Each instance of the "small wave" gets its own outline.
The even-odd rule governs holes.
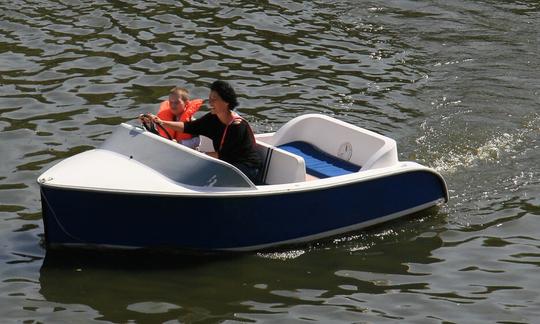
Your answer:
[[[445,65],[451,65],[463,63],[474,61],[475,60],[471,58],[467,58],[467,59],[451,61],[443,62],[438,62],[433,65],[433,66],[437,67]]]
[[[146,314],[161,314],[169,312],[171,310],[179,309],[182,307],[177,305],[169,303],[163,302],[152,302],[142,302],[131,304],[127,306],[127,310],[139,313]]]

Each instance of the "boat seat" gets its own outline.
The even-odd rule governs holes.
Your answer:
[[[268,185],[301,182],[306,181],[306,169],[304,160],[299,156],[280,149],[258,140],[256,149],[260,156],[263,163],[263,167],[260,173],[260,182]]]
[[[343,160],[324,152],[311,144],[303,141],[296,141],[278,146],[278,148],[299,156],[304,159],[306,166],[306,172],[318,178],[326,178],[344,175],[359,171],[361,167],[347,161]]]

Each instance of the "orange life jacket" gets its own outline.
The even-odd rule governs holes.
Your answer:
[[[190,121],[195,113],[200,109],[204,101],[205,100],[199,99],[193,99],[195,100],[190,100],[185,103],[185,108],[179,119],[173,114],[170,108],[169,100],[163,101],[160,105],[159,111],[157,115],[161,120],[170,121],[179,121],[183,122]],[[183,140],[191,139],[192,135],[185,133],[178,132],[171,129],[167,129],[172,138],[179,142]],[[157,130],[161,136],[167,138],[167,135],[162,129],[158,128]]]

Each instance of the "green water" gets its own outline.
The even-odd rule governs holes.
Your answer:
[[[540,3],[536,1],[285,1],[214,1],[203,4],[196,1],[24,1],[0,1],[0,322],[77,323],[81,322],[194,323],[236,322],[287,323],[318,322],[325,323],[402,322],[429,323],[537,322],[540,315],[540,142]],[[216,79],[230,80],[241,95],[241,111],[259,132],[272,131],[295,116],[309,112],[327,114],[396,139],[401,160],[414,160],[439,170],[448,182],[451,199],[447,205],[383,226],[320,243],[280,251],[229,256],[136,255],[89,253],[77,255],[51,255],[42,248],[43,230],[37,176],[61,159],[100,145],[116,125],[146,111],[154,111],[172,85],[188,86],[193,96],[207,98],[209,83]]]

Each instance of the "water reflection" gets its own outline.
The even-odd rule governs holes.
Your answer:
[[[383,294],[393,291],[407,292],[416,289],[422,289],[429,284],[422,282],[423,273],[412,273],[407,264],[429,264],[441,261],[431,256],[432,251],[442,247],[442,240],[436,235],[417,237],[418,233],[437,221],[423,219],[434,215],[432,210],[417,215],[412,221],[418,225],[417,229],[400,222],[392,223],[393,230],[375,228],[371,231],[331,239],[335,243],[319,242],[305,248],[308,253],[293,253],[296,257],[282,258],[295,250],[288,249],[252,254],[227,254],[189,255],[176,253],[129,251],[87,251],[73,250],[48,251],[40,271],[40,294],[50,302],[84,304],[99,312],[100,318],[112,321],[122,321],[127,319],[161,321],[173,319],[196,322],[213,322],[227,319],[246,320],[257,314],[280,314],[292,319],[297,315],[288,313],[288,307],[299,303],[316,306],[331,305],[344,314],[364,308],[362,300],[355,300],[354,294]],[[360,241],[370,247],[366,250],[351,252],[353,246]],[[410,278],[402,282],[385,281],[380,278],[397,277]],[[390,237],[405,243],[398,250]],[[333,245],[332,249],[327,248],[328,244]]]

